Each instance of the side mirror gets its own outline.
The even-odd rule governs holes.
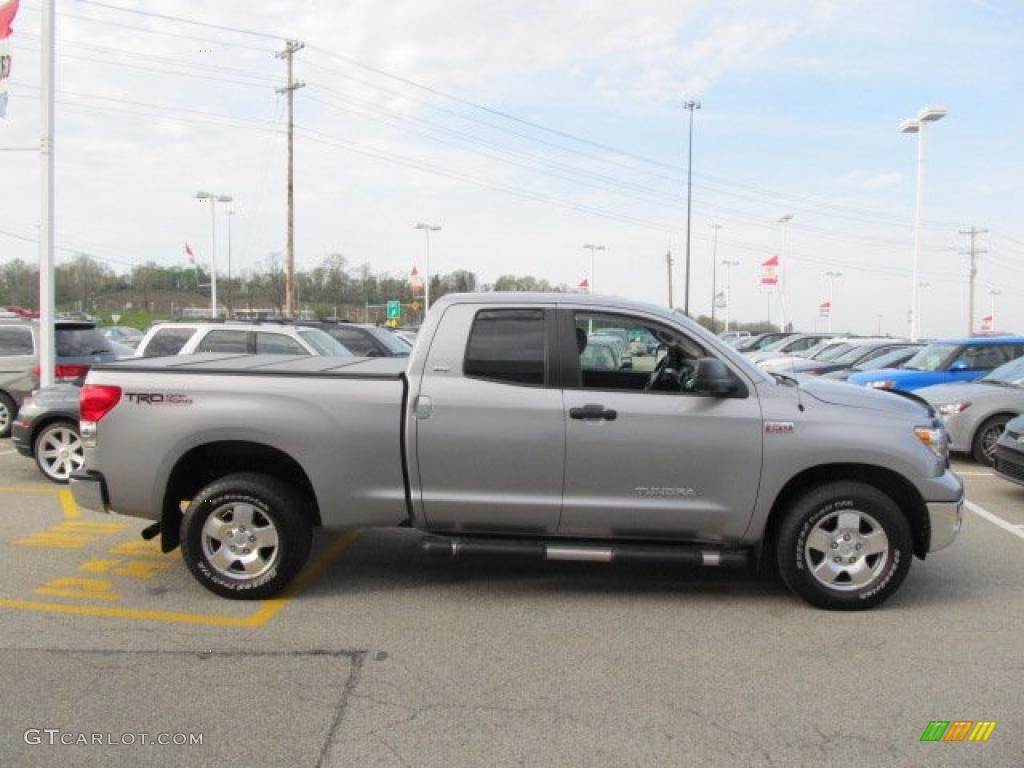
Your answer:
[[[693,393],[723,396],[736,392],[739,384],[736,378],[724,363],[716,358],[699,358],[695,364],[695,370],[690,388]]]
[[[961,371],[968,370],[968,363],[964,360],[960,359],[953,362],[950,367],[950,371]]]

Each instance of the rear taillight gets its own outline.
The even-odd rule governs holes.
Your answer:
[[[114,408],[121,399],[122,391],[120,387],[103,385],[90,385],[86,384],[82,389],[80,396],[80,418],[82,422],[98,422]]]
[[[89,366],[81,365],[56,365],[54,371],[54,381],[72,381],[84,378],[89,373]],[[41,368],[37,365],[34,369],[34,374],[38,379],[41,375]]]

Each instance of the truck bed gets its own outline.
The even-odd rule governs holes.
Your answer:
[[[325,376],[347,378],[400,379],[405,370],[408,358],[366,358],[352,357],[296,356],[207,353],[200,354],[146,358],[132,358],[112,363],[94,366],[95,370],[152,372],[195,373],[231,375],[258,374],[262,376]]]

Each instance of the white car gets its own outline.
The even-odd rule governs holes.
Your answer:
[[[320,329],[269,322],[226,321],[222,322],[176,322],[158,323],[148,330],[138,347],[135,357],[154,357],[212,352],[244,354],[317,355],[345,357],[352,356],[350,351],[328,334]]]

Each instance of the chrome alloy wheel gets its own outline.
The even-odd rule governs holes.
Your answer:
[[[230,502],[215,509],[208,517],[202,528],[202,547],[205,558],[220,575],[239,581],[251,581],[265,574],[279,561],[280,547],[278,531],[273,521],[252,504],[240,502]]]
[[[889,559],[890,544],[883,528],[871,515],[855,510],[844,510],[825,515],[818,521],[808,535],[804,547],[804,556],[808,569],[818,582],[831,589],[843,591],[859,590],[869,585],[881,576]]]
[[[982,434],[981,441],[981,446],[983,454],[989,464],[993,464],[997,445],[1006,425],[1005,423],[996,423],[991,426]]]
[[[49,479],[64,482],[68,481],[72,472],[82,468],[84,464],[84,453],[82,443],[76,430],[67,425],[56,425],[45,430],[39,438],[36,447],[37,460],[42,471]]]
[[[12,415],[9,408],[8,408],[1,398],[0,401],[0,435],[5,434],[7,429],[11,426]]]

